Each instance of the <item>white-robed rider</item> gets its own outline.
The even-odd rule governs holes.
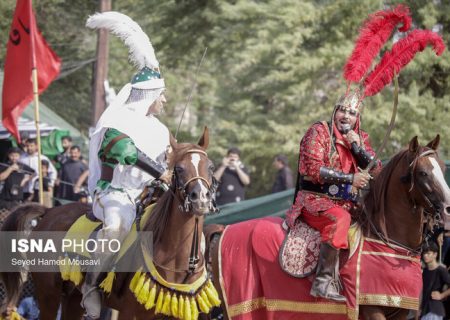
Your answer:
[[[122,39],[130,49],[130,59],[140,70],[121,90],[116,98],[101,116],[91,136],[89,156],[89,190],[93,200],[93,214],[103,222],[103,227],[97,234],[97,238],[123,240],[130,230],[136,215],[136,201],[146,184],[155,179],[169,181],[169,175],[166,169],[166,150],[170,143],[168,128],[154,116],[160,114],[166,101],[164,95],[165,85],[159,70],[159,65],[148,37],[136,23],[128,17],[117,12],[103,12],[89,17],[86,25],[91,28],[105,28]],[[99,318],[101,309],[101,297],[97,284],[100,270],[89,270],[82,288],[83,296],[82,305],[85,309],[87,315],[93,319]],[[113,257],[113,253],[95,253],[101,261],[102,266],[107,266]]]

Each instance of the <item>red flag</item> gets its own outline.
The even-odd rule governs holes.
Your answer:
[[[57,76],[59,74],[61,63],[60,58],[52,51],[39,31],[37,27],[36,22],[32,8],[31,0],[17,0],[16,7],[12,23],[7,46],[7,52],[5,60],[3,89],[2,96],[2,118],[3,124],[14,137],[20,142],[20,137],[17,125],[18,119],[26,107],[33,100],[32,69],[37,67],[38,75],[38,94],[42,93]]]

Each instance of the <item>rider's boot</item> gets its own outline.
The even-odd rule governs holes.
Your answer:
[[[321,297],[344,303],[347,299],[339,293],[339,278],[337,270],[338,270],[339,256],[339,250],[326,243],[321,244],[320,252],[316,274],[316,276],[311,289],[310,294],[315,297]]]
[[[85,310],[85,315],[89,317],[89,319],[99,319],[102,307],[102,293],[98,286],[99,284],[99,279],[103,272],[106,272],[111,263],[114,256],[113,254],[109,254],[96,252],[94,253],[94,257],[99,260],[99,264],[87,270],[84,282],[81,289],[83,295],[81,305]]]
[[[81,290],[83,295],[81,305],[85,310],[86,315],[91,319],[99,319],[102,307],[102,296],[99,288],[98,287],[98,283],[101,272],[97,271],[86,272],[85,280],[82,286]]]

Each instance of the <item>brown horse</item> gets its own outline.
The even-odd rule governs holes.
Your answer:
[[[153,262],[159,273],[167,282],[190,284],[199,278],[205,266],[203,255],[200,249],[201,245],[198,236],[202,234],[204,215],[214,209],[212,196],[215,191],[215,185],[212,174],[212,165],[206,154],[209,138],[208,131],[206,127],[198,145],[183,143],[178,144],[172,137],[171,142],[173,151],[169,160],[169,165],[174,171],[171,189],[163,194],[153,210],[142,231],[152,231],[154,248],[153,253]],[[40,310],[40,320],[54,320],[60,303],[62,307],[62,319],[80,319],[82,315],[80,285],[76,288],[71,282],[62,280],[59,273],[42,273],[34,272],[32,277]],[[39,217],[38,225],[31,231],[67,231],[77,218],[86,213],[87,206],[75,203],[47,210],[37,205],[28,205],[18,208],[5,222],[3,230],[23,230],[31,218]],[[119,319],[153,319],[155,307],[147,311],[143,305],[137,302],[136,298],[128,287],[135,273],[118,272],[110,296],[105,296],[104,305],[119,311]],[[1,273],[10,300],[18,294],[20,279],[19,273]],[[138,266],[140,261],[135,261]]]
[[[224,316],[228,319],[348,319],[362,318],[367,320],[406,319],[409,310],[399,305],[359,301],[359,306],[350,313],[345,305],[319,298],[313,298],[309,296],[312,280],[307,278],[294,278],[281,270],[278,260],[278,253],[285,234],[280,218],[264,218],[228,226],[220,238],[220,245],[212,250],[214,283],[221,292],[221,299],[228,302],[223,305]],[[374,245],[385,245],[392,253],[385,255],[373,256],[383,265],[390,257],[403,253],[405,257],[386,267],[402,270],[403,266],[414,264],[414,281],[421,283],[419,255],[423,238],[423,228],[426,221],[430,224],[441,223],[450,213],[450,191],[443,177],[444,166],[436,152],[439,142],[438,136],[425,147],[420,146],[416,137],[411,140],[408,148],[395,155],[371,184],[370,191],[364,200],[364,211],[360,213],[364,236],[374,238]],[[361,284],[368,278],[377,285],[385,281],[380,278],[384,273],[383,269],[378,269],[364,278],[361,272]],[[408,277],[396,271],[393,277]],[[354,274],[364,271],[356,268]],[[414,299],[417,307],[418,294]]]

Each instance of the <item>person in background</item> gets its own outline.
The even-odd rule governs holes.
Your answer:
[[[49,176],[49,170],[50,162],[46,160],[42,160],[41,162],[43,181],[43,193],[44,203],[43,203],[45,207],[49,208],[53,207],[53,183]],[[32,180],[33,186],[33,192],[30,196],[29,200],[33,202],[39,202],[39,177],[35,176]]]
[[[79,146],[71,146],[69,154],[70,158],[62,165],[59,175],[59,182],[57,194],[58,198],[74,201],[78,201],[78,195],[77,195],[80,191],[82,185],[86,182],[88,175],[88,167],[81,159],[81,151]]]
[[[20,317],[20,319],[29,320],[38,320],[40,312],[38,305],[35,299],[31,296],[22,299],[19,304],[17,308],[14,306],[7,306],[6,310],[2,315],[1,319],[10,320],[17,320],[17,313]],[[16,315],[13,313],[16,312]]]
[[[56,162],[61,166],[70,159],[70,150],[72,146],[72,138],[69,136],[63,136],[61,139],[61,143],[63,148],[63,152],[56,156]]]
[[[0,208],[10,209],[24,201],[23,187],[32,177],[34,173],[33,169],[19,162],[21,151],[18,147],[13,147],[8,150],[8,164],[0,166],[0,181],[4,182],[2,190],[0,194],[1,203]]]
[[[227,151],[227,156],[223,158],[221,166],[215,171],[214,176],[220,183],[216,195],[217,196],[216,201],[218,205],[223,205],[229,203],[238,202],[245,199],[245,187],[250,184],[250,179],[248,171],[240,160],[240,149],[233,147]]]
[[[38,151],[36,139],[28,139],[26,143],[26,147],[27,153],[22,155],[19,161],[20,162],[30,167],[38,174],[39,171],[38,166]],[[41,160],[46,160],[48,163],[48,176],[50,184],[52,188],[57,177],[57,172],[55,168],[49,159],[45,155],[41,155]],[[33,189],[34,185],[34,181],[33,180],[25,185],[24,190],[24,198],[32,198]]]
[[[439,264],[437,259],[439,250],[435,242],[430,242],[423,248],[422,255],[425,266],[422,276],[423,284],[421,307],[421,320],[442,320],[445,315],[445,311],[443,301],[446,298],[450,295],[450,288],[445,290],[444,289],[444,285],[450,286],[450,276],[446,268]]]
[[[277,193],[294,187],[293,180],[292,172],[288,164],[288,158],[282,154],[278,154],[273,161],[273,165],[277,172],[274,183],[272,187],[272,193]]]

